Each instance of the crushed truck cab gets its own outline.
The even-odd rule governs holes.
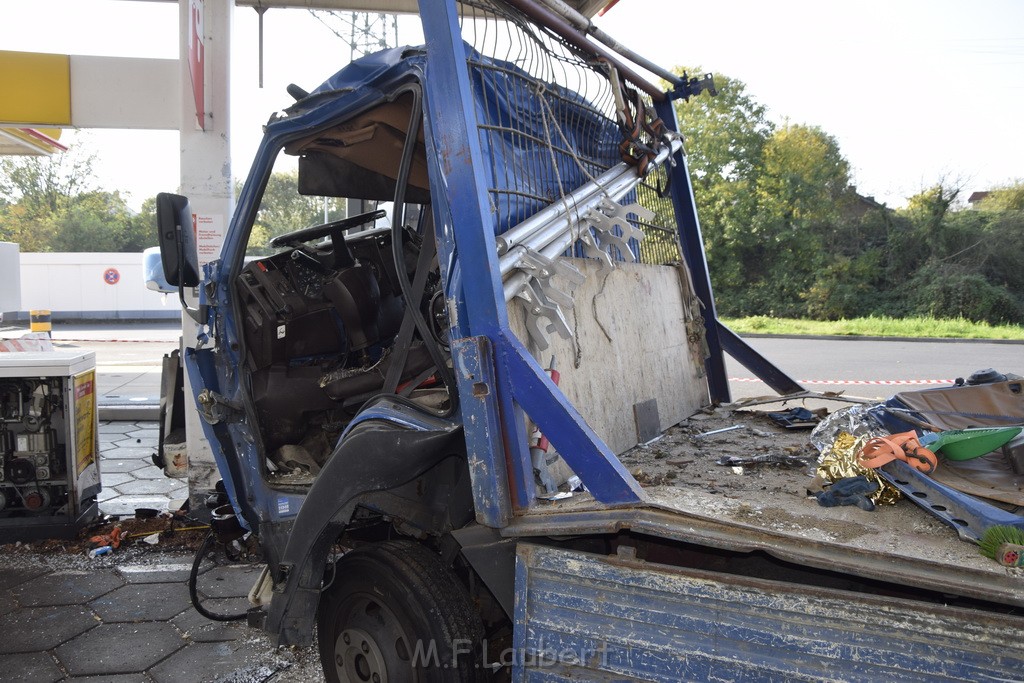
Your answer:
[[[258,539],[267,567],[248,620],[276,635],[280,645],[308,645],[316,635],[328,681],[474,680],[511,675],[517,680],[680,680],[762,678],[978,677],[1001,642],[1001,668],[1020,667],[1019,620],[999,610],[941,608],[934,596],[950,593],[1021,606],[1018,580],[969,562],[963,565],[805,533],[798,518],[791,528],[769,529],[670,485],[641,486],[619,456],[700,410],[729,399],[722,352],[730,352],[781,394],[802,389],[717,321],[685,155],[686,141],[677,133],[674,103],[714,87],[709,79],[663,74],[667,90],[638,76],[628,61],[658,69],[587,26],[586,20],[557,0],[467,3],[423,2],[424,46],[389,49],[353,62],[311,92],[291,88],[295,102],[269,120],[218,258],[198,272],[186,198],[164,194],[159,201],[161,247],[168,283],[198,291],[199,304],[187,307],[201,330],[182,358],[224,487],[216,524],[226,535]],[[286,194],[321,219],[294,226],[270,199]],[[872,585],[897,599],[870,596]]]

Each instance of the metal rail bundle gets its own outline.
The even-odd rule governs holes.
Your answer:
[[[582,275],[570,265],[560,260],[561,256],[579,240],[587,257],[599,259],[606,267],[613,267],[615,252],[624,260],[637,261],[637,256],[627,242],[643,239],[643,232],[629,220],[630,213],[647,222],[654,217],[654,213],[636,203],[622,205],[617,202],[635,189],[642,179],[635,168],[623,162],[496,238],[500,257],[500,267],[506,301],[517,300],[525,307],[528,333],[541,350],[548,348],[547,332],[555,331],[564,338],[572,338],[572,332],[561,309],[573,306],[571,297],[554,286],[550,279],[559,274],[572,283],[582,283]],[[652,168],[664,163],[682,147],[682,139],[675,137],[660,151],[651,164]]]

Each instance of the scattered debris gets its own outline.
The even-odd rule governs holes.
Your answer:
[[[794,407],[786,411],[780,412],[770,412],[766,415],[777,424],[787,429],[808,429],[816,426],[824,415],[817,415],[808,409],[801,407]]]
[[[879,488],[878,482],[870,481],[865,476],[856,476],[838,480],[824,490],[814,495],[821,506],[828,507],[855,505],[866,511],[874,511],[875,505],[867,494],[876,492]]]
[[[727,455],[723,456],[716,461],[716,464],[724,466],[744,466],[766,464],[776,464],[788,467],[802,467],[808,464],[808,458],[791,455],[787,455],[779,453],[770,453],[762,455],[744,457]]]
[[[694,435],[694,438],[702,438],[723,433],[744,429],[746,425],[738,424],[729,427],[713,430]]]
[[[64,553],[85,556],[93,549],[108,545],[114,550],[124,552],[126,547],[143,546],[150,549],[155,544],[145,539],[155,535],[162,548],[179,550],[183,549],[193,551],[197,549],[209,527],[183,515],[165,514],[151,519],[119,518],[109,516],[82,530],[76,538],[68,540],[56,539],[43,539],[35,541],[0,546],[6,552],[15,551],[29,553]],[[113,541],[116,529],[118,542]]]

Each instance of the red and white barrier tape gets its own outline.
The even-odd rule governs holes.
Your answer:
[[[947,379],[926,379],[904,380],[811,380],[795,380],[801,384],[819,384],[842,385],[932,385],[953,384],[955,380]],[[729,378],[729,381],[740,382],[761,382],[762,380],[755,378],[735,378]]]
[[[71,339],[56,337],[51,340],[56,343],[148,343],[177,344],[177,340],[157,340],[135,339]]]

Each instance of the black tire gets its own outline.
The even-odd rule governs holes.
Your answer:
[[[482,623],[466,590],[451,570],[443,564],[439,556],[420,544],[409,541],[389,541],[365,546],[347,553],[338,561],[333,583],[322,596],[318,616],[318,641],[325,678],[330,683],[405,683],[464,682],[484,680],[481,651]]]

